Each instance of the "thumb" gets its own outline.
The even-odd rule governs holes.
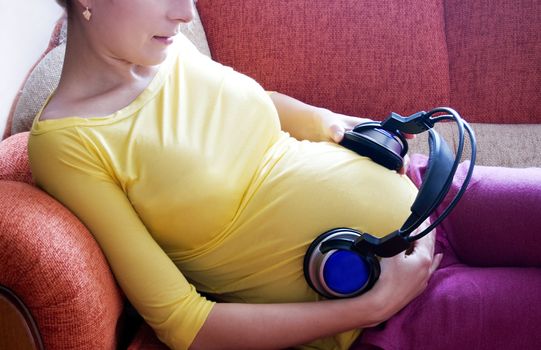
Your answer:
[[[344,134],[344,129],[338,125],[336,124],[334,124],[330,126],[330,132],[332,140],[336,143],[340,143],[342,141]]]
[[[438,268],[443,258],[443,254],[441,253],[439,253],[435,255],[433,261],[429,270],[429,275],[432,275],[434,271]]]

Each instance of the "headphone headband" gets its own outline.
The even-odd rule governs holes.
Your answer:
[[[440,107],[427,112],[421,111],[407,117],[403,117],[396,113],[393,113],[381,123],[377,122],[362,123],[355,127],[351,133],[346,133],[342,144],[358,153],[369,157],[387,168],[397,170],[402,166],[402,158],[405,153],[396,151],[397,143],[396,138],[400,140],[407,152],[407,142],[402,133],[418,134],[428,130],[429,156],[427,170],[423,177],[422,184],[411,208],[411,214],[399,231],[400,235],[406,238],[411,242],[420,238],[429,232],[448,215],[460,198],[468,185],[474,167],[476,154],[476,144],[474,132],[455,110],[445,107]],[[471,161],[469,170],[461,189],[437,221],[415,237],[410,237],[411,233],[425,221],[441,203],[448,193],[463,152],[465,129],[468,133],[471,145]],[[457,124],[459,137],[458,147],[455,156],[443,138],[433,128],[437,122],[452,120]],[[372,143],[366,148],[367,139],[351,148],[352,140],[363,139],[368,130],[375,128],[384,130],[396,137],[389,138],[384,142]],[[400,162],[396,161],[399,153],[401,155]],[[394,144],[394,148],[388,147],[388,143]],[[395,248],[389,248],[389,255]],[[392,153],[388,160],[387,153]]]
[[[454,176],[456,169],[453,169],[454,161],[454,156],[443,138],[434,129],[429,129],[429,157],[426,171],[424,175],[422,184],[411,208],[412,213],[400,230],[405,233],[409,233],[422,224],[443,200],[448,192]]]

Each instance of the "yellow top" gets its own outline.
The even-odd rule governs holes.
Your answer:
[[[73,211],[90,230],[103,250],[117,279],[130,301],[166,344],[176,349],[187,349],[214,305],[196,291],[221,301],[256,303],[311,301],[320,299],[309,287],[303,277],[303,257],[308,246],[319,234],[336,227],[349,227],[382,236],[400,227],[408,215],[417,190],[408,179],[332,143],[298,141],[281,130],[277,112],[267,93],[253,80],[200,54],[185,38],[180,38],[174,52],[168,57],[147,89],[128,106],[109,116],[92,118],[72,117],[39,121],[39,113],[34,121],[29,142],[31,168],[37,184]],[[355,330],[315,342],[305,348],[324,349],[346,349],[360,332]]]

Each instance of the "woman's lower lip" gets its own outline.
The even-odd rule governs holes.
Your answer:
[[[161,43],[165,45],[169,45],[173,43],[173,37],[166,37],[154,36],[154,39]]]

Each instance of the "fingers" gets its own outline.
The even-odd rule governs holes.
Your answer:
[[[431,234],[429,234],[416,242],[413,253],[428,258],[432,260],[434,255],[435,245],[435,239],[432,239]]]
[[[363,118],[359,118],[338,114],[339,118],[334,117],[330,120],[330,124],[328,127],[331,139],[336,143],[340,143],[343,139],[344,133],[351,130],[359,124],[370,121],[371,120]]]
[[[434,229],[424,237],[415,242],[416,243],[414,253],[420,256],[428,262],[429,262],[428,269],[428,276],[431,276],[433,272],[437,269],[443,258],[443,254],[439,253],[435,255],[434,254],[436,239],[436,234]],[[429,223],[430,222],[426,222],[419,228],[422,229],[426,228]]]
[[[338,124],[333,124],[331,125],[330,125],[329,129],[332,140],[336,143],[340,143],[342,140],[344,135],[345,129],[342,125]]]
[[[443,253],[439,253],[435,255],[431,265],[429,269],[429,275],[430,277],[439,266],[443,258]]]
[[[419,244],[424,246],[429,249],[430,253],[431,251],[432,253],[435,246],[436,240],[436,232],[434,229],[425,236],[421,238],[417,241]]]
[[[424,291],[427,286],[432,275],[439,266],[443,258],[443,254],[432,255],[433,237],[426,237],[422,240],[417,241],[414,251],[408,255],[403,252],[393,257],[389,258],[381,259],[381,273],[380,278],[372,290],[368,292],[378,296],[382,296],[385,301],[384,320],[390,317],[401,309]],[[395,292],[399,289],[400,293]]]
[[[406,174],[407,170],[409,166],[410,159],[408,155],[406,154],[404,157],[403,165],[401,169],[400,168],[399,173],[403,175]]]
[[[351,122],[355,124],[352,126],[355,126],[362,123],[373,122],[373,120],[372,119],[364,118],[353,117],[349,117],[347,118],[352,118],[351,121]]]
[[[415,243],[427,246],[432,246],[435,244],[436,238],[436,232],[434,229],[429,232],[423,237],[415,241]],[[431,225],[431,219],[427,218],[422,224],[411,233],[411,237],[414,237],[423,231]]]
[[[435,259],[437,263],[434,269],[435,269],[441,260],[441,257],[436,258],[434,255],[436,240],[436,233],[434,229],[425,236],[414,242],[413,251],[409,254],[415,254],[423,259],[428,259],[429,264],[427,267],[431,266]],[[417,234],[428,227],[430,224],[430,220],[426,220],[420,227],[415,230],[415,234]]]
[[[339,114],[339,118],[334,118],[333,120],[342,125],[342,127],[346,130],[350,130],[354,128],[356,126],[363,123],[372,122],[373,120],[366,118],[362,118],[349,116],[347,115]]]

